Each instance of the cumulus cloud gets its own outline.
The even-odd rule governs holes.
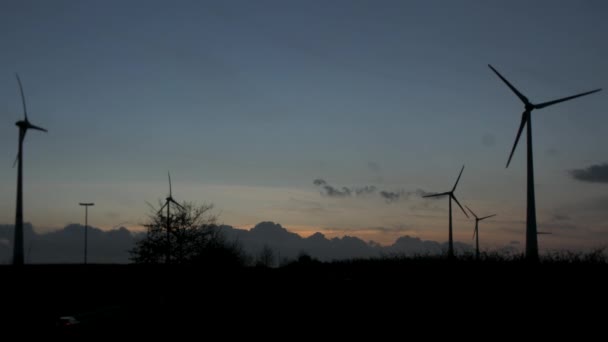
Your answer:
[[[583,169],[579,169],[571,170],[570,174],[574,179],[585,182],[598,183],[608,183],[608,163],[601,164],[593,165]]]
[[[365,186],[363,187],[354,189],[354,193],[357,195],[364,195],[371,194],[375,193],[377,189],[376,188],[375,186]]]
[[[76,224],[70,224],[62,229],[45,233],[37,233],[30,224],[24,224],[25,258],[27,263],[83,263],[84,226]],[[107,231],[88,226],[88,261],[92,263],[127,263],[129,259],[129,250],[133,247],[136,240],[144,236],[144,233],[133,233],[123,227]],[[14,225],[0,225],[0,240],[6,240],[8,244],[0,244],[0,262],[7,263],[11,261]]]
[[[417,189],[415,192],[417,196],[422,197],[430,195],[436,194],[436,192],[429,192],[422,189]],[[431,198],[426,198],[429,199],[434,200],[443,199],[443,197],[429,197]]]
[[[401,192],[386,191],[382,191],[381,190],[380,195],[385,201],[389,203],[397,201],[401,198],[404,193],[405,192],[399,191]]]
[[[398,200],[400,197],[400,193],[389,191],[381,191],[380,194],[387,202],[392,202]]]
[[[407,191],[402,189],[394,190],[379,190],[376,186],[370,185],[359,187],[336,187],[329,184],[326,180],[318,178],[313,181],[313,184],[321,188],[321,193],[326,196],[339,198],[364,196],[377,194],[387,203],[393,203],[401,200],[405,200],[413,196],[417,196],[421,197],[432,193],[426,191],[421,189],[417,189],[413,191]]]
[[[233,239],[242,243],[244,250],[251,255],[258,255],[264,246],[270,247],[284,258],[293,259],[303,252],[324,261],[355,258],[379,257],[385,255],[392,255],[439,254],[447,250],[447,243],[442,243],[435,241],[422,240],[417,237],[401,236],[390,246],[382,246],[374,242],[366,242],[356,237],[345,235],[341,237],[328,238],[323,234],[318,232],[306,238],[300,236],[286,229],[279,224],[271,222],[263,222],[248,230],[237,229],[229,226],[223,226],[222,231],[229,240]],[[339,230],[345,234],[366,230],[372,230],[384,233],[400,233],[409,230],[404,226],[388,227],[379,227]],[[458,251],[470,251],[472,247],[467,244],[456,242],[455,246]],[[336,230],[327,228],[321,230],[335,232]]]
[[[339,229],[328,227],[319,229],[326,232],[330,232],[334,234],[339,233],[344,234],[348,234],[364,232],[376,232],[382,234],[408,233],[416,231],[410,227],[406,225],[395,225],[393,226],[385,227],[385,226],[353,228]]]
[[[352,190],[346,187],[343,187],[340,189],[332,186],[328,184],[325,180],[321,179],[316,179],[312,182],[323,189],[325,195],[329,197],[350,197],[353,192]]]

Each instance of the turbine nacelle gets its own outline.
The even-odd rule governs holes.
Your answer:
[[[478,222],[486,219],[489,218],[496,216],[498,214],[494,214],[482,217],[478,217],[469,207],[465,205],[465,206],[473,216],[476,220],[476,222]]]
[[[165,199],[165,204],[159,209],[159,213],[160,212],[167,207],[172,203],[182,210],[185,210],[185,208],[180,204],[176,201],[174,199],[172,196],[172,189],[170,173],[168,173],[169,187],[169,194]]]
[[[424,198],[436,197],[449,196],[450,200],[454,200],[468,219],[468,215],[454,194],[455,191],[460,179],[464,169],[464,165],[463,165],[456,181],[451,191],[440,193],[438,193],[430,195],[422,196]]]
[[[41,131],[45,132],[49,132],[47,130],[41,127],[34,125],[29,122],[30,121],[26,119],[24,120],[20,120],[15,123],[15,125],[19,127],[20,129],[25,130],[32,129]]]

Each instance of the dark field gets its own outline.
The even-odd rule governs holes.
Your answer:
[[[223,270],[200,266],[82,265],[27,265],[19,270],[7,265],[0,268],[1,287],[3,295],[2,316],[3,330],[23,331],[26,335],[103,337],[122,336],[153,336],[157,334],[179,334],[201,333],[208,334],[247,333],[253,336],[280,335],[274,328],[299,329],[307,325],[308,333],[328,328],[335,333],[339,322],[350,322],[352,328],[376,329],[383,327],[395,329],[395,325],[414,319],[428,323],[446,319],[446,312],[452,311],[456,320],[470,312],[486,312],[479,319],[489,319],[489,315],[501,316],[512,309],[525,316],[537,313],[545,319],[551,317],[562,319],[568,315],[591,313],[587,307],[596,307],[605,313],[608,267],[605,263],[582,263],[552,262],[539,265],[528,265],[519,261],[501,262],[448,261],[444,259],[421,259],[370,260],[327,263],[311,261],[293,263],[278,269],[250,268]],[[58,326],[58,317],[73,316],[81,323],[73,326]],[[590,319],[603,320],[604,315],[590,315]]]

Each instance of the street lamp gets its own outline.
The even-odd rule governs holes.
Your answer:
[[[85,230],[84,249],[84,263],[86,266],[87,262],[87,235],[88,215],[88,207],[94,205],[94,203],[79,203],[79,205],[84,206],[85,206]]]

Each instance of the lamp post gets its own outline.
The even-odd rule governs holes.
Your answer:
[[[85,228],[84,233],[85,231],[84,246],[84,263],[86,266],[87,262],[87,237],[88,217],[88,207],[94,205],[94,203],[79,203],[79,205],[84,206],[85,206]]]

